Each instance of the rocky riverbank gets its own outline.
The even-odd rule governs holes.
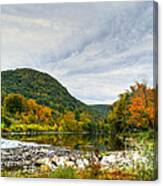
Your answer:
[[[54,170],[56,167],[61,166],[72,166],[80,168],[83,168],[89,164],[88,160],[91,156],[91,153],[87,152],[83,152],[75,150],[72,150],[64,148],[56,147],[49,145],[42,145],[34,143],[18,142],[20,141],[2,139],[1,142],[1,170],[6,169],[15,168],[27,170],[31,170],[41,165],[47,165],[50,169]]]
[[[104,156],[100,156],[93,152],[87,152],[75,150],[65,149],[67,148],[56,147],[49,145],[41,145],[34,143],[30,143],[22,142],[11,140],[1,139],[1,168],[3,172],[3,170],[14,169],[14,168],[23,170],[24,171],[34,171],[38,167],[44,165],[48,167],[49,169],[54,170],[58,167],[72,167],[78,169],[83,169],[93,163],[100,165],[101,169],[113,169],[118,168],[116,169],[130,168],[128,169],[134,168],[135,162],[139,161],[145,164],[149,160],[145,157],[142,157],[138,151],[124,151],[106,152]]]

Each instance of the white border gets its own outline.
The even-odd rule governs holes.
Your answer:
[[[17,186],[41,186],[50,185],[52,184],[56,186],[65,186],[69,185],[74,186],[80,185],[78,186],[85,185],[103,186],[110,185],[118,186],[123,185],[135,185],[144,186],[148,185],[152,186],[155,185],[162,186],[163,184],[163,175],[160,173],[163,173],[163,164],[162,160],[163,154],[163,148],[161,142],[162,141],[163,141],[163,107],[163,88],[162,84],[163,76],[163,72],[161,71],[163,68],[163,60],[162,56],[163,52],[159,52],[158,61],[159,59],[159,78],[158,76],[159,84],[159,179],[156,181],[150,181],[146,182],[142,181],[110,181],[90,180],[69,180],[49,179],[28,179],[8,178],[0,178],[0,185],[5,186],[10,186],[8,185]],[[79,1],[75,0],[23,0],[0,0],[0,4],[5,4],[26,3],[44,3],[53,2],[57,3],[62,2],[88,2],[88,1],[84,0]],[[163,39],[161,35],[161,33],[163,33],[163,22],[163,1],[161,0],[157,0],[159,7],[159,51],[163,51],[162,43],[163,45]],[[94,2],[96,0],[89,0],[89,3],[90,2]],[[97,1],[101,1],[103,0],[99,0]]]

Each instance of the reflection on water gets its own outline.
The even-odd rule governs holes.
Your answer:
[[[90,151],[97,149],[100,149],[100,151],[112,150],[116,150],[116,147],[119,151],[121,147],[122,150],[123,148],[123,144],[121,140],[117,139],[109,139],[111,138],[107,135],[102,135],[74,134],[55,134],[50,133],[46,134],[32,135],[13,134],[2,136],[8,139],[24,141],[29,142],[35,142],[41,144],[50,144],[55,146],[66,147],[66,148]]]

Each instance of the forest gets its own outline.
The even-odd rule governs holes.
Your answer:
[[[91,105],[91,106],[85,104],[72,97],[64,87],[56,80],[50,76],[34,70],[28,69],[18,69],[14,71],[6,71],[2,72],[2,132],[9,132],[13,131],[17,132],[36,131],[59,131],[76,132],[103,133],[109,133],[113,136],[118,133],[150,130],[155,129],[155,120],[157,111],[156,98],[156,90],[147,86],[146,84],[137,82],[133,85],[131,85],[129,90],[119,95],[119,99],[112,104],[114,105],[103,105],[102,110],[100,107]]]

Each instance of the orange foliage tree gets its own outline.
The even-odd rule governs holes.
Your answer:
[[[108,117],[110,129],[114,136],[118,131],[120,133],[127,130],[131,130],[135,128],[142,129],[147,129],[151,128],[152,130],[155,126],[154,125],[157,111],[156,110],[156,90],[152,88],[147,87],[144,83],[139,83],[137,81],[135,85],[130,87],[130,91],[128,91],[120,95],[118,100],[113,104],[113,107],[111,113],[110,111]]]
[[[53,121],[52,115],[54,110],[53,110],[50,108],[43,105],[41,105],[37,104],[35,100],[31,99],[30,99],[28,100],[27,101],[27,108],[29,108],[25,111],[27,112],[22,113],[22,119],[23,123],[31,124],[32,123],[38,123],[47,124],[51,124],[53,123],[52,119]]]
[[[133,125],[139,128],[140,127],[146,128],[151,127],[149,128],[154,128],[154,124],[155,114],[156,113],[155,108],[155,93],[154,89],[150,88],[147,88],[145,84],[141,83],[136,83],[136,85],[131,87],[131,95],[129,101],[129,105],[128,103],[127,109],[129,113],[128,122],[128,124]]]

